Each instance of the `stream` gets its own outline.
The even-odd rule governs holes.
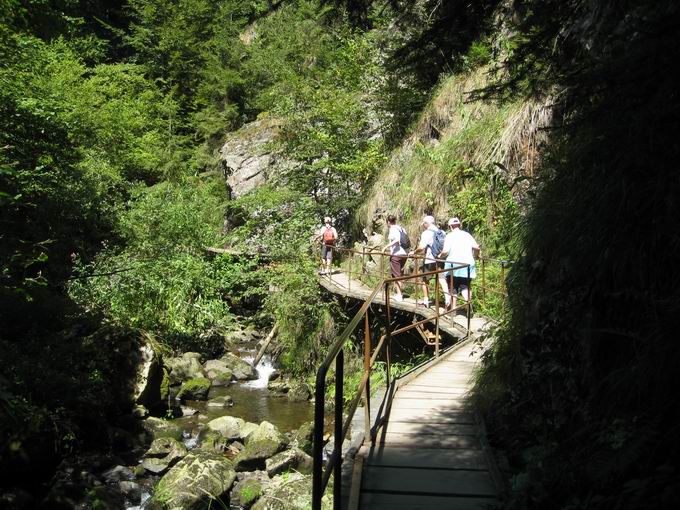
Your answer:
[[[211,387],[208,396],[208,400],[227,395],[233,399],[233,406],[224,408],[207,407],[207,401],[187,401],[183,404],[198,411],[195,415],[175,418],[171,422],[180,425],[183,431],[183,442],[190,451],[198,445],[199,434],[209,421],[227,415],[241,418],[246,421],[258,424],[265,420],[273,424],[285,433],[297,429],[305,423],[313,420],[313,406],[308,402],[290,402],[286,396],[276,395],[270,392],[267,387],[270,376],[275,369],[269,356],[264,355],[257,367],[257,379],[249,381],[235,382],[226,387]],[[125,506],[126,510],[143,510],[153,491],[153,486],[158,482],[159,477],[145,476],[135,480],[143,487],[140,505]],[[255,354],[255,346],[245,345],[238,354],[243,360],[252,364]]]

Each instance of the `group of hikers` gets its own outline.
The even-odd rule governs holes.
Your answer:
[[[453,217],[448,220],[448,233],[439,228],[433,216],[427,215],[422,218],[421,226],[423,230],[416,248],[412,250],[409,238],[404,228],[397,223],[397,218],[390,214],[387,218],[388,234],[388,242],[381,250],[385,252],[389,250],[391,273],[393,278],[401,277],[407,260],[414,257],[418,260],[422,260],[422,275],[417,283],[423,290],[423,298],[419,305],[430,307],[430,281],[436,273],[443,293],[447,310],[455,308],[459,295],[468,303],[471,298],[471,282],[476,276],[475,259],[481,255],[480,246],[470,233],[462,229],[460,218]],[[323,227],[317,232],[316,239],[321,242],[322,274],[330,274],[333,252],[338,236],[330,217],[325,217]],[[393,300],[403,301],[402,283],[398,281],[394,281]],[[443,269],[450,271],[435,272]]]

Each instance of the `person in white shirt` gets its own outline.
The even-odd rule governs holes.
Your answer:
[[[388,215],[387,220],[389,229],[388,234],[388,244],[384,247],[382,251],[390,250],[390,261],[392,278],[396,278],[402,276],[402,272],[406,261],[407,253],[401,245],[401,239],[403,228],[397,224],[395,215]],[[397,301],[403,301],[403,297],[401,283],[397,281],[394,284],[395,292],[393,298]]]
[[[447,273],[452,277],[452,298],[451,303],[452,309],[456,307],[457,296],[460,294],[468,303],[471,298],[471,280],[476,277],[475,257],[480,257],[481,250],[479,245],[472,235],[462,229],[460,219],[454,216],[448,221],[449,233],[447,234],[441,256],[446,258],[446,268],[452,268],[457,265],[464,264],[469,265],[469,269],[465,267],[453,269]]]
[[[437,269],[443,269],[443,263],[437,261],[432,251],[432,247],[435,240],[435,236],[439,230],[433,216],[429,215],[423,217],[422,224],[424,230],[421,235],[418,246],[415,250],[409,253],[409,257],[419,253],[424,253],[424,257],[422,269],[423,273],[434,271]],[[423,276],[420,285],[422,285],[424,294],[423,305],[429,308],[429,284],[430,276]],[[442,272],[438,277],[441,286],[445,296],[445,300],[448,305],[449,299],[448,287],[444,273]]]
[[[321,274],[331,274],[331,267],[333,251],[338,235],[336,230],[332,225],[332,221],[330,217],[324,217],[324,224],[318,232],[315,238],[317,242],[321,241],[322,244],[321,249],[321,253],[322,267]]]

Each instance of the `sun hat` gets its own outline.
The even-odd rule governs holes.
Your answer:
[[[433,216],[429,215],[423,216],[422,223],[427,223],[431,225],[433,225],[435,224],[435,220]]]
[[[461,225],[461,222],[458,217],[453,217],[449,219],[448,224],[449,225]]]

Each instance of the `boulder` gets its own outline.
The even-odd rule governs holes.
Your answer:
[[[207,377],[214,386],[225,386],[229,385],[233,377],[233,373],[223,360],[209,360],[204,365],[204,369]]]
[[[283,449],[287,443],[286,437],[271,423],[264,421],[248,435],[245,449],[234,458],[235,466],[237,471],[249,471],[257,469],[265,469],[265,461]]]
[[[139,347],[136,358],[137,362],[136,377],[133,398],[135,402],[149,408],[158,408],[163,402],[161,391],[163,376],[163,365],[161,359],[158,355],[149,341],[145,340]]]
[[[130,480],[134,479],[134,475],[131,469],[124,466],[119,465],[102,472],[102,478],[108,483],[116,483],[125,480]]]
[[[177,395],[176,399],[181,401],[190,400],[206,400],[211,384],[209,379],[205,378],[194,378],[196,379],[191,379],[183,383]]]
[[[256,471],[252,472],[237,473],[237,480],[230,494],[230,498],[232,505],[237,505],[243,508],[250,508],[253,504],[263,493],[270,481],[268,475],[262,471]]]
[[[142,462],[142,466],[148,471],[155,474],[160,474],[165,472],[185,456],[188,452],[184,444],[172,438],[160,438],[153,441]]]
[[[185,417],[192,416],[193,416],[199,413],[200,412],[196,409],[192,407],[184,405],[180,405],[179,407],[180,407],[181,416]]]
[[[165,474],[156,487],[155,491],[147,506],[148,510],[169,510],[173,509],[192,510],[202,510],[209,507],[214,508],[222,508],[228,505],[228,494],[236,478],[232,463],[221,455],[203,450],[196,450],[191,452]]]
[[[265,489],[263,494],[251,508],[254,510],[301,510],[311,508],[312,480],[311,475],[304,475],[295,472],[274,477]],[[332,508],[332,495],[327,493],[324,497],[322,503],[323,508]]]
[[[264,420],[248,437],[248,442],[255,442],[267,440],[268,441],[272,441],[278,444],[280,448],[283,448],[288,442],[284,434],[282,434],[276,426]]]
[[[291,444],[306,453],[312,456],[313,446],[314,422],[312,421],[303,424],[298,430],[292,433]]]
[[[234,403],[232,397],[228,395],[217,397],[212,399],[207,402],[207,407],[218,408],[225,408],[233,406]]]
[[[258,429],[259,426],[257,424],[250,422],[246,422],[242,429],[241,430],[241,439],[245,441],[247,441],[250,436],[254,431]]]
[[[297,448],[293,448],[281,452],[266,460],[265,463],[267,474],[271,477],[289,470],[295,470],[302,473],[307,474],[311,473],[313,461],[311,456]]]
[[[243,360],[239,357],[231,353],[226,353],[220,360],[232,371],[234,379],[241,380],[252,380],[257,379],[257,373],[250,363]]]
[[[197,353],[190,353],[184,353],[181,357],[171,358],[166,361],[166,365],[169,372],[169,381],[171,385],[180,384],[187,380],[206,377],[203,367],[200,362],[200,355]]]
[[[228,451],[229,444],[229,440],[220,433],[216,431],[207,429],[209,430],[202,431],[199,438],[199,444],[198,448],[208,451],[223,453]]]
[[[144,429],[151,434],[154,439],[165,437],[170,437],[179,441],[182,437],[182,428],[173,422],[154,417],[150,417],[142,422]]]
[[[133,408],[132,412],[132,416],[138,419],[144,419],[148,417],[149,415],[149,411],[145,406],[141,405],[135,405]]]
[[[257,441],[249,440],[244,449],[235,457],[234,462],[236,471],[241,471],[264,470],[266,466],[265,462],[269,458],[273,456],[283,448],[282,444],[275,441],[267,440],[263,440]]]
[[[290,381],[281,378],[277,380],[270,380],[267,386],[268,390],[274,393],[282,394],[286,394],[290,389]]]
[[[137,505],[141,502],[141,494],[142,492],[141,487],[138,483],[130,481],[121,481],[118,485],[120,491],[128,502]]]
[[[98,510],[119,510],[124,507],[125,501],[122,493],[117,486],[99,485],[101,486],[96,486],[87,491],[85,501],[81,507],[82,508],[95,508]]]
[[[294,381],[291,385],[289,390],[287,393],[288,400],[292,402],[298,402],[307,401],[312,397],[312,392],[308,384],[300,381]]]
[[[230,416],[223,416],[206,423],[209,429],[220,433],[224,437],[228,439],[242,439],[242,429],[246,423],[243,419]]]

